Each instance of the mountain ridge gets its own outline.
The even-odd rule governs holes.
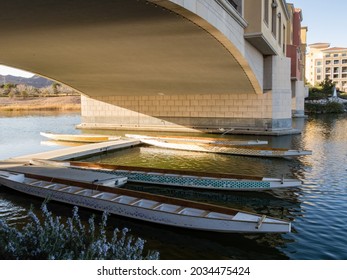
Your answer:
[[[50,80],[42,77],[40,76],[34,75],[33,77],[29,78],[22,77],[9,75],[0,75],[0,85],[3,84],[9,83],[16,84],[23,84],[37,88],[43,88],[49,86],[54,82]]]

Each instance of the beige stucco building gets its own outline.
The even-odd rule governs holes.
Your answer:
[[[346,92],[347,88],[347,48],[335,47],[330,47],[330,43],[317,43],[309,45],[309,51],[307,55],[307,61],[306,76],[307,80],[312,86],[316,86],[326,79],[331,79],[335,83],[337,88]]]

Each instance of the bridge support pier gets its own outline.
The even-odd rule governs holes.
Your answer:
[[[305,103],[305,98],[308,97],[308,88],[304,86],[304,81],[292,81],[292,111],[293,117],[305,117],[305,113],[304,109]]]

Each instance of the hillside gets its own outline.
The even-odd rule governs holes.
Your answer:
[[[52,81],[36,75],[30,78],[19,77],[15,76],[7,75],[6,76],[0,75],[0,85],[3,84],[7,83],[18,84],[23,84],[37,88],[43,88],[49,86],[53,83]]]

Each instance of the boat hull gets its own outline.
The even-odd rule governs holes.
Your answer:
[[[56,141],[76,142],[87,143],[95,143],[100,142],[111,141],[120,139],[120,137],[116,136],[93,135],[88,135],[80,134],[82,135],[59,134],[47,133],[41,132],[40,134],[45,137]]]
[[[150,184],[188,188],[204,189],[209,190],[232,191],[266,191],[276,189],[298,188],[302,186],[302,182],[300,180],[283,178],[282,179],[251,176],[246,176],[227,174],[216,174],[196,172],[192,172],[192,174],[188,171],[184,172],[177,171],[175,174],[173,170],[163,170],[157,169],[151,172],[149,168],[138,168],[138,170],[134,167],[127,170],[125,166],[123,167],[93,163],[77,162],[71,162],[69,163],[57,163],[60,164],[68,164],[72,167],[98,171],[118,176],[123,176],[128,178],[128,182]]]
[[[273,149],[267,149],[251,148],[232,146],[221,146],[201,144],[187,143],[178,143],[149,139],[140,139],[141,142],[150,145],[162,148],[170,149],[191,151],[211,153],[222,154],[236,155],[243,156],[260,157],[281,158],[288,158],[307,155],[311,155],[313,153],[310,151],[293,150]]]
[[[95,169],[99,172],[103,172],[118,176],[124,176],[128,178],[128,182],[169,186],[188,188],[193,188],[210,190],[231,191],[264,191],[276,189],[299,187],[301,186],[301,181],[293,179],[274,179],[270,178],[258,181],[246,180],[239,180],[223,178],[202,177],[192,176],[184,176],[173,174],[166,174],[154,173],[138,172],[122,170],[111,170]]]
[[[259,227],[260,216],[240,212],[234,216],[230,216],[227,220],[222,214],[214,213],[218,218],[192,216],[188,216],[162,211],[157,211],[149,208],[139,207],[133,205],[118,203],[109,200],[97,198],[85,195],[81,195],[60,191],[29,185],[23,183],[7,180],[0,178],[0,184],[17,191],[30,195],[56,201],[100,211],[105,211],[117,215],[130,218],[165,225],[191,229],[218,232],[241,232],[256,233],[279,232],[290,232],[292,225],[288,222],[271,218],[265,218]],[[196,211],[194,208],[190,211]]]
[[[299,187],[303,184],[301,181],[294,179],[286,179],[268,178],[253,176],[245,176],[229,174],[219,174],[183,171],[137,167],[119,166],[104,164],[81,162],[61,162],[42,160],[32,160],[31,163],[35,165],[47,165],[69,167],[76,169],[80,169],[94,171],[108,174],[115,176],[126,177],[128,182],[146,184],[162,185],[164,186],[188,188],[225,191],[264,191],[278,189]]]
[[[207,144],[219,145],[230,146],[247,146],[264,145],[268,144],[268,141],[252,140],[232,140],[216,138],[198,137],[173,136],[151,136],[143,135],[129,134],[125,134],[125,138],[126,137],[139,140],[144,139],[148,139],[164,141],[188,142],[194,143]]]

